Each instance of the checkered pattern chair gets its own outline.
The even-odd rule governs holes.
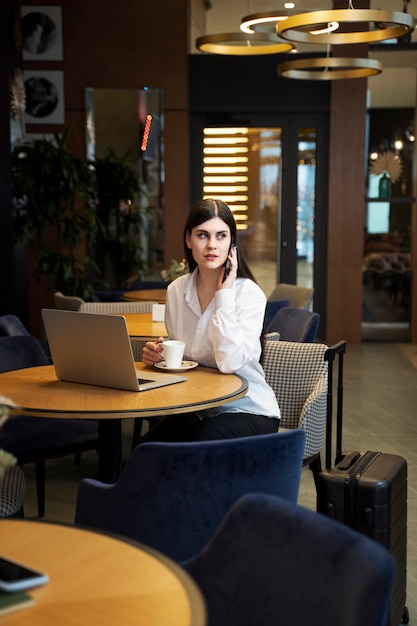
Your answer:
[[[322,468],[320,453],[325,443],[326,429],[328,375],[328,363],[323,359],[328,346],[320,343],[303,343],[265,340],[263,348],[262,363],[268,384],[272,387],[276,395],[281,411],[280,428],[290,429],[301,428],[305,431],[306,437],[304,455],[304,465],[309,465],[313,473],[315,480]]]
[[[136,302],[83,302],[80,307],[79,311],[84,313],[113,314],[146,313],[152,313],[152,306],[156,301],[138,301]]]
[[[3,478],[0,481],[0,518],[12,517],[18,514],[22,511],[24,497],[25,493],[26,479],[20,467],[16,466],[9,466],[5,471]]]

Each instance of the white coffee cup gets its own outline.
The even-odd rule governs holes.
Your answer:
[[[180,368],[182,362],[185,346],[185,342],[177,340],[167,340],[162,343],[163,349],[163,354],[165,362],[166,367],[171,369],[176,368]]]

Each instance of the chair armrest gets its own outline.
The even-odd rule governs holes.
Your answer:
[[[322,376],[307,399],[301,411],[298,428],[303,428],[306,433],[306,440],[305,445],[304,458],[307,458],[321,451],[324,445],[326,429],[327,401],[327,376]]]
[[[109,491],[113,490],[116,485],[110,484],[106,484],[94,479],[87,478],[80,481],[77,494],[75,518],[75,525],[97,528],[101,528],[106,517],[106,497]]]

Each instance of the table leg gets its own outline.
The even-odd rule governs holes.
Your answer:
[[[99,466],[99,480],[106,483],[113,483],[117,481],[121,473],[122,459],[122,432],[120,419],[102,419],[98,421],[98,444]]]

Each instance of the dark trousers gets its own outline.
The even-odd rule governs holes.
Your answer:
[[[165,441],[180,442],[214,440],[274,433],[278,431],[279,425],[279,419],[246,413],[222,413],[215,416],[201,419],[194,413],[185,413],[167,417],[151,428],[145,435],[141,437],[139,443],[151,441]]]

